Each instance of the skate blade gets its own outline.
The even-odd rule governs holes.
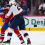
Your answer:
[[[20,45],[27,45],[24,43],[22,44]]]

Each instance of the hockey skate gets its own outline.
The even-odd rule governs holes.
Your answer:
[[[10,45],[10,41],[12,39],[8,39],[10,40],[5,41],[2,40],[0,43],[0,45]]]
[[[31,42],[29,38],[28,37],[27,44],[27,45],[31,45]]]
[[[3,42],[3,40],[0,40],[0,45],[4,45]]]
[[[21,45],[26,45],[24,39],[21,43]]]
[[[0,39],[0,43],[2,43],[4,41]]]
[[[10,39],[6,41],[3,41],[3,44],[7,45],[11,45],[10,44],[11,39]]]

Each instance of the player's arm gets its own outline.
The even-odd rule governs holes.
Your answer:
[[[11,10],[13,10],[13,6],[11,7],[10,8],[10,9],[8,13],[7,14],[8,18],[10,16],[13,11]]]
[[[3,8],[5,7],[1,8],[5,11],[3,12],[8,12],[9,8]]]
[[[5,18],[5,16],[2,12],[0,15],[1,18]]]
[[[6,15],[5,18],[8,18],[11,14],[13,11],[13,6],[11,6],[10,9]]]
[[[8,19],[12,12],[12,8],[13,9],[11,6],[9,11],[5,16],[4,22],[7,23],[9,19]]]

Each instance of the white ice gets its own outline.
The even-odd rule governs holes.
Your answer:
[[[45,31],[27,31],[29,35],[29,37],[31,41],[31,45],[45,45]],[[16,35],[16,34],[13,33],[12,40],[11,39],[11,44],[9,45],[21,45],[20,42],[20,41]],[[5,41],[6,39],[7,38],[8,38],[6,35]],[[25,37],[24,40],[26,41]],[[7,35],[7,32],[6,33]]]

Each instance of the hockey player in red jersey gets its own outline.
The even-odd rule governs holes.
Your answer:
[[[4,35],[6,30],[9,26],[9,22],[4,22],[4,23],[1,29],[0,40],[1,43],[4,38]],[[0,16],[2,19],[3,21],[5,17],[5,14],[3,13],[1,13]],[[10,16],[9,19],[11,18]],[[11,32],[10,35],[12,34]],[[9,34],[9,33],[8,32],[8,34]]]
[[[7,18],[9,17],[12,12],[13,14],[13,19],[14,19],[11,24],[9,28],[10,30],[14,30],[15,33],[15,27],[18,26],[19,26],[20,29],[22,33],[27,40],[27,45],[30,45],[31,43],[29,36],[25,29],[25,24],[24,20],[23,15],[20,14],[23,12],[23,9],[22,9],[16,5],[12,5],[10,8],[9,13],[8,11],[7,16],[4,17]],[[15,2],[11,2],[9,3],[15,4]],[[24,43],[23,45],[25,45]],[[14,10],[13,11],[13,9],[14,9]],[[21,44],[22,44],[22,43],[21,42]]]
[[[4,39],[5,30],[7,29],[8,25],[5,25],[6,23],[8,23],[8,20],[12,19],[10,17],[13,17],[12,15],[13,15],[13,13],[10,14],[11,16],[8,17],[7,19],[5,19],[5,14],[4,15],[0,15],[0,17],[4,18],[4,21],[5,22],[2,28],[1,28],[1,34],[0,35],[1,35],[0,39],[2,39],[1,43],[3,41],[3,43],[6,43],[5,41],[2,40]],[[15,29],[14,29],[15,31],[14,31],[17,35],[21,41],[21,44],[24,43],[24,41],[22,36],[18,30],[18,29],[15,28]],[[10,39],[9,40],[7,40],[7,43],[10,43]],[[8,33],[8,36],[12,36]],[[13,30],[10,30],[11,33]],[[4,25],[5,25],[5,26]],[[5,26],[6,26],[6,27]]]
[[[0,38],[0,43],[3,42],[3,41],[5,34],[6,29],[8,28],[10,24],[9,24],[11,20],[12,15],[13,17],[13,12],[11,15],[7,20],[10,20],[10,21],[9,21],[4,22],[4,23],[1,29]],[[2,19],[3,21],[5,19],[5,15],[7,14],[3,13],[6,12],[7,12],[8,9],[4,9],[4,10],[5,11],[0,14],[0,16]],[[12,36],[13,31],[11,30],[10,32],[10,29],[7,35],[9,37],[6,39],[9,40]],[[19,29],[17,28],[17,26],[15,30]],[[8,42],[9,42],[10,41],[8,41]]]

